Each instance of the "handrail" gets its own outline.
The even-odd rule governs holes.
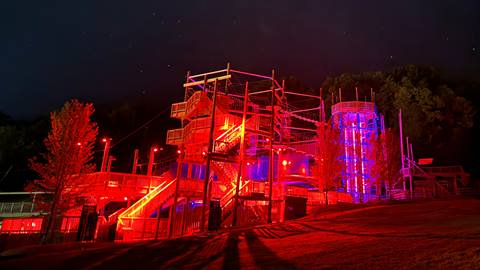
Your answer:
[[[145,204],[151,200],[156,196],[166,189],[173,181],[170,182],[168,186],[165,186],[166,181],[165,181],[156,188],[129,207],[133,211],[129,212],[128,209],[118,217],[122,218],[126,216],[130,216],[136,213],[139,209],[142,204]]]
[[[357,101],[349,101],[347,102],[343,102],[337,103],[332,106],[332,115],[337,113],[348,112],[363,112],[361,111],[368,112],[374,112],[375,110],[375,105],[373,102]]]
[[[225,205],[221,207],[224,208],[228,206],[232,201],[235,197],[235,194],[233,194],[235,192],[232,192],[232,195],[225,204]],[[239,192],[243,190],[250,182],[251,181],[248,180],[244,181],[243,186],[242,183],[240,185]],[[236,185],[234,185],[234,187],[230,190],[232,191],[236,191]]]
[[[419,166],[413,161],[407,158],[404,159],[409,163],[407,164],[413,165],[413,167],[422,173],[424,177],[431,179],[435,185],[436,186],[440,188],[443,193],[448,194],[449,192],[445,187],[436,181],[435,177],[431,175],[426,172]]]

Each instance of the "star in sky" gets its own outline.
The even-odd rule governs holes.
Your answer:
[[[480,65],[478,47],[480,40],[479,16],[480,0],[457,0],[453,6],[449,0],[439,0],[429,3],[417,0],[389,1],[307,1],[293,5],[288,0],[277,0],[274,5],[261,1],[225,1],[220,5],[214,1],[150,1],[134,4],[126,0],[117,0],[114,5],[83,2],[73,5],[71,1],[61,1],[53,6],[34,0],[8,1],[2,7],[2,37],[4,42],[0,42],[0,110],[14,117],[32,118],[56,108],[72,97],[87,98],[93,102],[108,102],[112,96],[138,96],[138,89],[169,89],[172,100],[166,100],[163,92],[148,92],[166,105],[172,102],[187,70],[202,72],[223,67],[227,60],[236,68],[266,74],[274,67],[280,76],[294,76],[310,87],[317,88],[329,76],[353,72],[387,70],[396,65],[414,64],[434,65],[438,68],[465,78],[480,78]],[[160,79],[155,75],[166,71],[172,76]],[[118,80],[119,74],[128,79]]]

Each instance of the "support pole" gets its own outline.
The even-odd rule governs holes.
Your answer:
[[[401,165],[403,185],[403,190],[406,191],[405,179],[404,175],[405,161],[404,151],[403,140],[403,128],[402,115],[402,111],[403,110],[399,109],[399,115],[398,113],[399,123],[400,142],[401,160]]]
[[[112,163],[115,159],[115,157],[111,156],[109,156],[108,159],[107,172],[110,172],[111,171],[111,167]]]
[[[134,151],[134,155],[132,169],[132,174],[136,174],[137,173],[138,163],[139,149],[135,149]]]
[[[152,176],[153,166],[154,161],[155,147],[151,147],[150,151],[148,164],[147,169],[147,176]]]
[[[148,190],[147,194],[150,193],[151,189],[152,179],[153,166],[155,153],[157,150],[157,148],[155,147],[151,147],[150,151],[149,160],[147,168],[147,174],[149,181]]]
[[[189,211],[190,198],[188,196],[186,199],[185,205],[184,205],[182,214],[181,219],[181,229],[180,236],[183,236],[185,232],[185,223],[187,211]]]
[[[225,82],[225,89],[224,87],[225,94],[228,94],[228,87],[229,79],[226,79]],[[230,75],[230,62],[227,62],[226,73],[227,76]]]
[[[412,172],[412,168],[411,164],[412,160],[411,158],[409,138],[408,136],[406,137],[407,151],[408,166],[409,178],[409,182],[410,198],[413,199],[413,185]]]
[[[208,189],[210,178],[210,166],[213,147],[215,126],[215,118],[216,102],[217,88],[218,80],[215,80],[214,84],[213,99],[211,114],[211,120],[209,138],[208,150],[206,158],[206,171],[205,175],[203,191],[202,212],[200,228],[200,232],[205,232],[205,227],[207,220],[206,216],[208,207],[207,202],[208,204]]]
[[[409,144],[410,156],[410,162],[414,163],[415,162],[414,159],[412,144],[412,143]],[[413,191],[413,183],[412,168],[410,171],[410,182],[411,188]]]
[[[273,69],[272,71],[272,85],[271,108],[271,128],[269,154],[270,154],[269,165],[269,200],[267,217],[267,221],[268,223],[272,223],[272,205],[273,185],[274,172],[273,167],[274,161],[273,142],[275,138],[275,87],[274,83],[275,77],[275,73]]]
[[[320,113],[319,121],[323,124],[325,123],[325,118],[326,120],[325,113],[325,108],[323,96],[323,90],[324,89],[320,88],[320,100],[319,98],[320,103],[319,105],[320,109],[319,113]]]
[[[111,139],[107,138],[108,139],[104,139],[105,145],[103,153],[103,155],[101,167],[101,172],[105,172],[106,171],[106,167],[107,165],[109,152]]]
[[[413,146],[411,145],[413,145],[411,142],[409,146],[410,150],[410,157],[413,163],[415,159],[414,157],[413,150]]]
[[[240,190],[241,180],[244,180],[242,176],[244,173],[244,163],[245,141],[246,119],[248,107],[248,82],[246,81],[245,90],[243,113],[241,130],[240,147],[240,156],[239,169],[236,181],[236,188],[234,200],[233,217],[232,226],[237,226],[237,215],[239,195]]]
[[[286,199],[287,190],[286,185],[284,181],[283,174],[284,169],[285,169],[282,163],[282,157],[283,159],[282,152],[286,150],[284,149],[279,149],[279,152],[277,156],[278,162],[277,161],[278,184],[279,184],[282,191],[281,197],[280,214],[279,221],[284,223],[285,219]]]
[[[177,204],[178,199],[180,190],[180,184],[182,172],[182,168],[183,161],[185,154],[185,138],[183,134],[182,141],[179,147],[180,152],[177,161],[177,168],[175,182],[175,190],[173,206],[171,207],[169,215],[168,232],[167,238],[172,238],[173,234],[175,219]],[[185,87],[184,100],[186,103],[188,96],[188,87]],[[160,219],[158,219],[155,239],[157,239],[158,232],[159,228],[159,223]],[[188,71],[186,77],[186,83],[188,83],[190,78],[190,71]],[[181,127],[184,128],[184,118],[181,121]],[[159,205],[160,210],[161,205]]]
[[[173,204],[171,208],[170,209],[169,216],[168,229],[168,233],[167,237],[172,239],[173,234],[175,218],[176,211],[178,198],[179,196],[179,190],[182,173],[184,152],[185,152],[184,146],[183,142],[179,148],[180,151],[179,156],[177,160],[177,168],[175,180],[175,191]],[[160,218],[158,215],[157,227],[156,231],[155,240],[157,239],[159,227]],[[160,212],[161,206],[161,205],[160,204],[158,208]]]

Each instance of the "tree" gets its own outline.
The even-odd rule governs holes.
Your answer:
[[[379,111],[384,117],[386,126],[398,128],[397,117],[398,109],[402,109],[403,115],[403,127],[404,135],[408,136],[413,144],[418,156],[433,157],[436,161],[446,164],[456,164],[461,163],[474,165],[477,159],[471,146],[475,145],[478,149],[478,144],[475,138],[478,133],[478,114],[476,116],[478,99],[478,85],[473,84],[462,90],[462,83],[452,81],[433,68],[428,66],[407,65],[394,68],[391,72],[368,72],[357,74],[342,74],[338,76],[328,78],[322,85],[324,92],[328,93],[326,100],[326,108],[330,107],[333,95],[336,103],[339,99],[337,89],[342,88],[342,101],[355,101],[355,86],[359,90],[359,100],[369,100],[369,92],[371,88],[375,93],[375,102]]]
[[[315,161],[316,160],[313,170],[314,175],[317,180],[316,184],[320,191],[325,193],[326,206],[328,206],[328,192],[338,188],[343,164],[341,161],[340,157],[342,149],[342,145],[340,141],[339,130],[335,128],[329,123],[324,123],[318,127],[317,135],[318,139]]]
[[[94,112],[94,108],[92,104],[82,103],[76,100],[67,101],[59,111],[51,113],[50,119],[51,125],[51,129],[44,143],[47,152],[38,158],[31,159],[31,167],[41,178],[35,181],[27,188],[30,190],[50,192],[51,196],[41,198],[42,206],[48,207],[49,216],[45,234],[42,240],[43,243],[52,241],[53,233],[57,225],[56,223],[57,217],[62,215],[65,211],[79,204],[79,198],[85,188],[87,183],[83,183],[83,178],[78,177],[80,174],[94,172],[94,164],[88,163],[92,160],[94,145],[98,131],[96,123],[91,122],[90,118]]]
[[[366,154],[369,155],[369,159],[374,161],[372,168],[371,175],[376,186],[377,197],[381,195],[382,181],[386,189],[390,194],[395,182],[400,176],[401,163],[399,139],[397,132],[393,129],[386,129],[385,132],[377,136],[373,136],[370,138],[372,141],[372,149]]]
[[[3,126],[9,124],[11,121],[11,117],[8,115],[0,111],[0,126]]]

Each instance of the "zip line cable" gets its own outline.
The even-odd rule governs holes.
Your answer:
[[[136,133],[148,125],[166,112],[170,109],[170,106],[167,107],[155,116],[149,120],[133,131],[117,141],[117,142],[110,147],[110,149],[111,149],[123,141]]]

